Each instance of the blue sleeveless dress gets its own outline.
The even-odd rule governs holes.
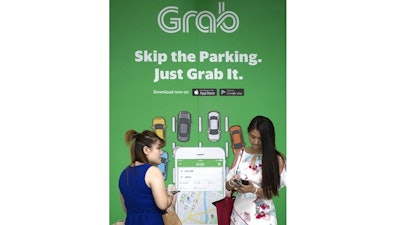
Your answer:
[[[147,171],[151,166],[150,164],[144,164],[137,166],[129,166],[124,170],[122,172],[119,179],[119,188],[124,200],[127,211],[127,214],[125,220],[125,225],[164,225],[162,217],[163,211],[158,208],[153,197],[151,190],[145,183],[145,175]]]

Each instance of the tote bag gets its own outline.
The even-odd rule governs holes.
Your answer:
[[[230,218],[232,211],[235,198],[230,195],[231,196],[226,196],[226,197],[220,200],[214,202],[211,204],[215,205],[217,213],[218,225],[229,225],[230,223]]]
[[[162,216],[164,223],[164,225],[182,225],[182,223],[178,216],[175,212],[171,210],[172,211],[166,211]]]
[[[233,195],[234,190],[232,190],[226,197],[220,200],[216,201],[212,203],[216,208],[217,213],[218,225],[229,225],[230,223],[230,217],[232,213],[234,203],[235,199]],[[236,172],[238,168],[242,158],[241,158],[243,154],[243,148],[240,152],[240,159],[237,167]],[[237,159],[238,155],[235,155],[235,159],[231,167],[233,166]]]

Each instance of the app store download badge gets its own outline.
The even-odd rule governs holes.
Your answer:
[[[195,88],[193,89],[192,90],[192,95],[195,96],[216,96],[217,94],[217,89],[213,89],[199,88]]]

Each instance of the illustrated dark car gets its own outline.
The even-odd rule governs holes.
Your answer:
[[[187,111],[181,111],[180,113],[179,111],[177,122],[178,123],[177,128],[177,139],[182,142],[186,142],[188,141],[190,137],[191,119],[191,114]]]
[[[231,146],[235,154],[242,149],[245,148],[245,145],[242,131],[241,126],[237,125],[232,125],[229,130],[230,134],[231,142]]]
[[[161,138],[165,140],[166,138],[166,123],[164,118],[160,116],[158,116],[153,118],[152,127],[153,131]]]
[[[208,127],[207,131],[208,135],[208,139],[212,142],[215,142],[219,140],[221,135],[220,124],[220,116],[219,112],[213,111],[212,111],[208,113]]]

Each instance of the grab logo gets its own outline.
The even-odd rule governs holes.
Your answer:
[[[190,29],[189,25],[191,19],[195,21],[196,28],[200,31],[204,33],[216,33],[217,29],[218,28],[224,32],[229,33],[233,33],[238,29],[239,25],[239,18],[235,12],[229,11],[225,11],[225,2],[218,2],[218,13],[217,17],[209,11],[203,11],[199,12],[194,10],[191,10],[185,13],[182,18],[178,17],[179,12],[179,8],[175,6],[169,6],[162,9],[159,13],[157,18],[159,27],[166,33],[176,33],[180,31],[184,33],[189,33]],[[204,23],[205,20],[208,23]],[[228,19],[229,23],[226,22]]]

